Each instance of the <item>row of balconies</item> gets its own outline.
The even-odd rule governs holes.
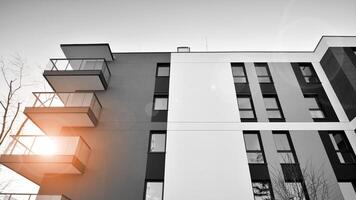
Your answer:
[[[111,75],[107,62],[113,60],[112,54],[107,44],[95,44],[91,45],[60,45],[67,59],[51,59],[48,67],[43,74],[47,81],[55,92],[34,92],[34,103],[24,109],[24,113],[33,123],[43,131],[47,135],[25,135],[11,136],[13,138],[3,151],[0,157],[0,163],[33,181],[39,184],[44,174],[80,174],[84,173],[91,149],[81,136],[66,136],[60,135],[61,127],[94,127],[97,125],[102,107],[99,100],[96,95],[95,91],[107,89],[109,80]],[[69,199],[60,195],[39,195],[17,194],[0,194],[0,199],[34,199],[38,200],[59,199]]]

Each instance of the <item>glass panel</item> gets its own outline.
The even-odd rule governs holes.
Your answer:
[[[305,81],[308,83],[318,83],[319,81],[319,79],[315,76],[306,76],[308,77],[304,77]]]
[[[337,144],[338,150],[345,151],[350,150],[350,148],[346,142],[345,139],[346,139],[343,134],[336,133],[338,134],[333,134],[334,140],[335,138],[335,143]]]
[[[355,163],[356,161],[354,156],[353,153],[349,152],[337,152],[338,157],[341,163]]]
[[[268,76],[268,72],[266,66],[259,66],[257,67],[256,68],[256,72],[257,76]]]
[[[311,109],[319,109],[319,106],[315,97],[305,97],[305,100],[308,108]]]
[[[239,108],[240,109],[252,109],[252,107],[251,103],[250,98],[246,97],[238,97],[237,100]]]
[[[279,108],[277,102],[276,98],[272,97],[264,97],[264,103],[267,109],[277,109]]]
[[[300,182],[287,182],[285,183],[286,191],[288,194],[288,199],[293,200],[305,200],[305,197],[302,185]]]
[[[163,187],[163,183],[161,182],[147,182],[146,189],[146,193],[145,200],[162,200]]]
[[[168,99],[166,98],[155,98],[155,101],[154,110],[167,110],[168,106]]]
[[[272,82],[270,77],[258,77],[259,84],[260,83],[271,83]]]
[[[260,152],[247,152],[248,163],[264,163],[264,161],[263,154]]]
[[[311,69],[310,66],[300,66],[301,71],[304,77],[305,76],[312,76],[313,74]]]
[[[284,153],[283,151],[283,153],[279,152],[278,154],[279,154],[280,163],[295,163],[295,161],[293,153],[289,152]]]
[[[165,77],[169,76],[170,68],[168,67],[158,67],[157,76],[161,77]]]
[[[345,161],[341,153],[342,152],[337,152],[337,155],[339,159],[340,163],[345,163]]]
[[[342,194],[344,198],[344,200],[355,200],[356,198],[356,192],[354,187],[352,183],[353,182],[339,182],[339,185],[342,192]]]
[[[243,137],[244,135],[245,147],[246,145],[246,150],[261,150],[258,136],[257,134],[244,134]]]
[[[235,66],[237,67],[232,67],[232,70],[233,76],[245,76],[245,74],[244,70],[242,66]]]
[[[267,113],[268,118],[282,118],[282,116],[279,110],[268,110]]]
[[[166,134],[152,134],[151,137],[150,152],[165,152],[165,142]]]
[[[239,111],[240,115],[240,118],[253,118],[251,119],[255,118],[254,113],[252,110],[241,110]]]
[[[246,77],[233,77],[234,79],[234,83],[247,83],[247,81]]]
[[[319,110],[310,110],[310,115],[311,113],[312,118],[325,118],[323,111]]]
[[[277,150],[291,150],[289,142],[286,134],[273,134],[273,137],[276,147]]]
[[[270,190],[270,185],[269,183],[259,182],[253,182],[252,185],[253,189],[254,197],[255,200],[271,200],[272,198]]]
[[[335,150],[339,150],[339,149],[336,142],[334,137],[333,134],[329,134],[329,136],[331,140]]]

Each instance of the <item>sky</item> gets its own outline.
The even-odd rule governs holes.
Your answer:
[[[19,55],[26,60],[29,74],[26,78],[30,81],[41,79],[41,72],[37,69],[44,68],[50,58],[64,57],[59,45],[65,43],[109,43],[113,52],[164,51],[175,51],[177,46],[190,46],[192,51],[244,51],[248,50],[259,51],[313,51],[322,35],[349,35],[356,36],[356,0],[239,0],[141,0],[39,0],[0,0],[0,59],[9,60],[14,55]],[[0,79],[0,95],[4,90],[5,86],[4,81]],[[28,89],[22,93],[27,96],[33,89]],[[15,184],[12,189],[24,189]],[[0,174],[0,180],[4,173],[4,169]],[[36,89],[43,89],[41,84]],[[9,171],[4,174],[9,176]],[[36,191],[36,186],[31,188]]]

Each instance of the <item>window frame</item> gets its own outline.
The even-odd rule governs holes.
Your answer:
[[[254,121],[258,119],[257,118],[254,105],[253,102],[252,96],[250,95],[237,95],[237,99],[236,97],[238,107],[239,113],[240,114],[240,111],[250,111],[252,110],[254,117],[252,118],[242,118],[241,115],[240,116],[241,121],[246,120],[244,121],[248,120],[246,121],[250,120]],[[250,102],[251,106],[251,109],[241,108],[243,109],[241,109],[238,104],[238,98],[248,98]]]
[[[308,107],[309,112],[312,111],[320,111],[322,112],[324,117],[320,118],[313,118],[312,116],[313,120],[327,119],[325,118],[327,118],[326,113],[325,113],[323,108],[320,102],[318,95],[314,94],[304,94],[304,98],[314,98],[317,104],[318,108],[319,109],[314,108],[310,108]]]
[[[292,141],[290,137],[290,135],[288,131],[272,131],[273,140],[275,145],[278,156],[278,160],[279,159],[281,159],[281,155],[279,154],[284,153],[290,153],[294,156],[293,157],[294,162],[293,163],[289,162],[284,162],[282,163],[281,160],[279,161],[280,163],[281,164],[299,164],[295,151]],[[287,140],[289,145],[289,149],[291,150],[279,150],[277,147],[276,142],[274,138],[274,135],[286,135]]]
[[[147,193],[147,189],[148,183],[162,183],[162,188],[161,197],[163,197],[159,200],[163,200],[164,196],[164,180],[155,180],[147,179],[149,180],[145,180],[144,190],[143,197],[144,200],[148,200],[146,199]]]
[[[167,136],[166,131],[162,130],[153,130],[151,131],[150,132],[149,139],[148,152],[149,154],[162,153],[166,153],[166,148]],[[164,146],[164,151],[151,151],[152,137],[152,136],[156,134],[161,135],[165,135]]]
[[[255,68],[257,77],[258,82],[260,83],[258,84],[273,84],[274,82],[272,76],[270,72],[268,63],[254,63]],[[264,67],[266,69],[267,73],[267,75],[263,75],[263,76],[257,74],[257,70],[256,69],[259,67]],[[265,78],[268,77],[270,81],[271,82],[260,82],[259,78]]]
[[[248,159],[248,153],[261,153],[263,157],[263,162],[261,163],[252,163],[248,162],[248,164],[259,165],[265,165],[267,164],[266,161],[264,150],[261,137],[259,131],[243,131],[243,136],[244,140],[245,148],[247,159]],[[260,149],[261,150],[248,150],[246,144],[245,139],[245,135],[257,135],[259,145]],[[248,161],[250,160],[246,160]]]
[[[329,132],[328,135],[330,140],[332,144],[333,150],[336,156],[338,161],[339,161],[339,164],[346,165],[355,165],[356,163],[356,156],[348,139],[345,133],[343,132],[339,132],[335,131],[337,132]],[[347,147],[347,149],[345,150],[340,150],[339,147],[336,150],[335,145],[338,146],[335,140],[334,135],[337,135],[335,134],[340,134],[343,140],[343,141]],[[354,162],[345,162],[345,159],[344,162],[341,162],[340,157],[339,159],[338,153],[342,154],[345,153],[351,154],[353,161]],[[331,139],[332,136],[335,142],[335,144],[334,146],[334,141]]]
[[[312,63],[298,63],[298,68],[303,78],[303,81],[307,84],[319,84],[321,83],[319,78],[316,73],[316,71],[315,71],[313,66]],[[304,75],[302,70],[301,68],[304,67],[309,67],[312,74],[313,75]],[[308,82],[307,83],[306,78],[316,78],[314,79],[310,79],[312,80],[316,80],[314,81]]]
[[[243,63],[231,63],[231,69],[233,78],[234,84],[247,84],[249,83],[246,71],[245,64]],[[233,72],[233,67],[242,67],[244,74],[244,76],[235,76]],[[235,78],[244,78],[247,80],[244,82],[235,82]]]
[[[275,199],[274,196],[272,185],[270,180],[253,180],[251,181],[252,189],[254,198],[255,200],[255,194],[253,186],[254,183],[257,183],[268,184],[269,188],[270,200],[274,200]]]
[[[156,70],[156,77],[170,77],[170,71],[171,73],[170,67],[170,63],[157,63]],[[159,69],[160,67],[164,68],[168,68],[169,70],[168,76],[160,76],[158,75]]]
[[[158,94],[157,94],[153,96],[153,106],[152,110],[157,112],[162,111],[168,111],[169,105],[169,100],[168,95]],[[156,101],[157,98],[166,98],[167,100],[167,105],[166,109],[161,109],[157,110],[155,109]]]
[[[263,95],[263,101],[266,98],[273,98],[277,101],[276,102],[278,108],[267,108],[266,105],[264,105],[266,110],[267,115],[267,119],[268,118],[270,122],[279,121],[285,121],[285,119],[283,111],[277,95],[271,94],[267,94]],[[279,111],[279,112],[281,116],[280,118],[270,118],[268,114],[268,111]]]

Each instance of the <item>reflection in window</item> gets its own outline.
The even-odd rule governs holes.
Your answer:
[[[356,163],[356,160],[355,155],[344,133],[330,133],[329,136],[332,142],[332,143],[337,155],[340,162],[341,163]]]
[[[267,97],[263,97],[265,106],[266,107],[267,115],[269,119],[282,119],[283,117],[283,115],[277,99],[277,97],[271,96],[265,96]]]
[[[150,143],[150,152],[165,152],[165,151],[166,133],[153,133],[151,134]]]
[[[159,77],[169,77],[170,71],[170,67],[168,63],[167,64],[163,63],[159,63],[157,66],[157,74],[155,74]]]
[[[247,83],[247,77],[246,75],[244,63],[233,63],[231,64],[232,68],[232,72],[234,81],[234,83]]]
[[[324,113],[320,107],[318,102],[317,97],[313,96],[306,96],[305,99],[307,106],[311,115],[313,119],[318,118],[325,118],[325,117]]]
[[[146,191],[145,200],[162,200],[163,198],[163,182],[146,182]]]
[[[295,200],[306,200],[305,193],[301,182],[286,182],[285,185],[287,195],[286,199]]]
[[[255,63],[256,74],[257,74],[258,79],[259,83],[272,83],[272,78],[269,71],[268,66],[268,64],[266,63]]]
[[[253,191],[254,195],[254,199],[257,200],[271,200],[272,198],[271,188],[270,183],[266,182],[252,182]]]
[[[260,138],[258,132],[244,132],[243,137],[244,135],[244,138],[248,162],[252,164],[255,163],[264,163],[264,158],[261,146]]]
[[[295,160],[294,154],[289,141],[288,134],[285,132],[273,132],[273,137],[277,151],[277,152],[279,156],[280,163],[293,163],[297,162]]]
[[[239,96],[241,97],[237,97],[238,106],[239,108],[240,118],[245,119],[252,119],[256,118],[255,115],[252,103],[251,97],[249,96]]]
[[[169,98],[165,97],[158,96],[154,98],[154,110],[167,110],[168,108],[168,99]]]
[[[311,64],[309,63],[299,63],[299,67],[301,71],[303,76],[306,83],[319,83],[319,80]]]

